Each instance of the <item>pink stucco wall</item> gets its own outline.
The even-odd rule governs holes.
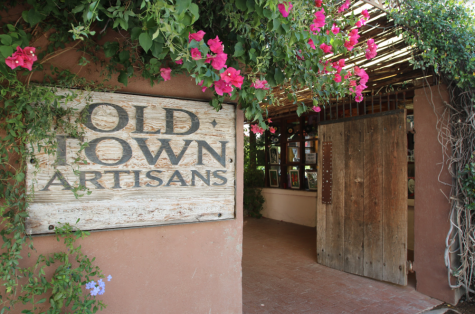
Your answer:
[[[414,232],[414,269],[416,273],[417,284],[416,289],[420,292],[443,301],[451,303],[456,303],[458,299],[458,291],[451,290],[448,284],[448,275],[444,260],[445,240],[450,227],[449,220],[450,204],[446,197],[450,195],[451,187],[439,182],[451,183],[451,177],[447,170],[447,165],[443,165],[443,170],[441,170],[443,160],[441,145],[438,140],[436,111],[439,115],[444,110],[444,102],[449,100],[447,89],[443,86],[434,86],[429,88],[415,90],[414,106],[415,152],[415,183]]]

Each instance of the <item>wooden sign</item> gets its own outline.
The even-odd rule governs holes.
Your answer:
[[[33,191],[27,223],[27,232],[32,234],[51,233],[58,222],[74,224],[79,219],[78,228],[86,230],[133,227],[230,219],[235,217],[235,106],[223,104],[223,109],[217,112],[207,103],[202,102],[110,93],[88,93],[88,108],[84,96],[71,105],[81,111],[86,110],[85,139],[88,145],[79,156],[88,162],[79,166],[75,163],[81,142],[59,134],[57,156],[49,156],[43,152],[36,153],[35,163],[39,163],[40,171],[35,175],[35,164],[29,164],[27,179],[29,190]],[[71,189],[83,185],[93,193],[76,199]]]

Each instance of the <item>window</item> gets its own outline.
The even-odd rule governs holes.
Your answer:
[[[310,114],[302,117],[292,116],[273,120],[271,124],[277,131],[273,134],[267,131],[265,141],[265,161],[266,179],[265,186],[274,188],[308,190],[316,190],[316,174],[318,167],[317,162],[318,158],[318,130],[319,114]]]

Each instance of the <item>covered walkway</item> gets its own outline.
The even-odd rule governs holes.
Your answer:
[[[307,227],[264,218],[260,219],[253,219],[247,218],[244,223],[243,254],[243,314],[266,313],[364,313],[368,314],[375,313],[407,314],[420,313],[443,303],[415,291],[413,282],[406,287],[399,286],[345,273],[320,265],[316,263],[316,228]]]

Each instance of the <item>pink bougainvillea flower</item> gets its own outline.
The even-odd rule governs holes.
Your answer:
[[[35,54],[35,48],[33,47],[25,47],[25,49],[22,49],[19,45],[16,52],[12,54],[12,56],[6,58],[5,63],[12,69],[16,68],[16,67],[20,66],[27,69],[31,71],[32,69],[33,63],[37,60],[37,56]]]
[[[319,48],[322,49],[325,54],[330,53],[332,50],[332,46],[330,45],[328,45],[324,43],[322,43]]]
[[[345,67],[345,59],[340,59],[338,62],[338,64],[341,68]]]
[[[337,34],[340,32],[340,28],[335,25],[337,24],[333,24],[331,30],[333,33],[334,34],[336,35]]]
[[[255,82],[251,84],[251,87],[253,87],[257,89],[269,90],[269,87],[265,85],[269,83],[265,80],[261,80],[257,79],[256,80]],[[270,119],[269,118],[269,123],[271,123]]]
[[[338,13],[341,13],[345,11],[345,10],[349,8],[350,4],[350,0],[346,0],[344,4],[340,6],[339,10],[338,8]]]
[[[205,63],[211,63],[212,59],[213,61],[214,56],[210,54],[207,54]]]
[[[364,25],[366,24],[366,20],[364,19],[360,19],[360,20],[356,22],[356,27],[359,28]]]
[[[368,20],[370,19],[370,16],[367,10],[364,10],[361,12],[364,17]]]
[[[357,94],[361,94],[364,90],[365,88],[366,90],[367,86],[363,84],[356,86],[355,91]]]
[[[161,77],[165,80],[163,81],[167,81],[171,79],[171,71],[173,71],[169,68],[162,68],[160,69],[161,75]]]
[[[347,49],[348,51],[352,51],[352,50],[354,47],[354,45],[352,45],[351,41],[345,41],[344,45]]]
[[[340,83],[342,79],[340,74],[335,74],[334,77],[334,81],[338,83]]]
[[[218,36],[217,35],[215,39],[209,39],[207,43],[211,51],[216,54],[221,53],[224,51],[224,46],[221,41],[220,41]]]
[[[278,4],[278,9],[284,18],[288,17],[289,14],[293,6],[291,3],[292,2],[283,2],[285,3]]]
[[[198,48],[192,48],[191,51],[191,55],[193,60],[197,60],[201,59],[202,56],[201,53]]]
[[[363,98],[362,94],[357,94],[359,95],[356,95],[355,100],[356,102],[360,102],[364,99]]]
[[[37,57],[35,53],[36,49],[35,47],[26,47],[23,49],[23,53],[25,57],[26,56],[31,59],[32,62],[37,61]],[[21,48],[19,47],[17,47],[17,53],[19,49],[21,52]]]
[[[206,33],[203,31],[201,30],[195,33],[190,33],[189,36],[189,42],[191,42],[194,38],[194,40],[199,42],[200,41],[201,41]]]
[[[357,84],[356,80],[351,80],[350,82],[350,86],[355,87],[357,86]]]
[[[230,96],[233,90],[233,89],[232,85],[227,83],[224,80],[214,81],[215,90],[217,94],[223,96],[224,93],[228,93]]]
[[[238,88],[241,88],[242,82],[243,84],[244,77],[240,75],[240,70],[237,70],[232,67],[228,67],[224,72],[220,74],[221,80],[225,81],[226,83],[231,84]]]
[[[267,119],[268,124],[269,123],[272,123],[272,121],[270,117],[269,119]]]
[[[227,54],[223,53],[218,53],[213,59],[212,57],[211,63],[212,67],[217,70],[221,70],[225,65],[227,58]]]
[[[367,42],[368,49],[367,47],[366,52],[365,57],[369,60],[373,58],[377,55],[377,50],[378,46],[374,43],[374,39],[369,39]]]
[[[317,7],[321,7],[322,5],[322,0],[315,0],[315,4]]]
[[[264,133],[264,129],[260,127],[256,124],[252,124],[254,125],[251,125],[251,131],[255,134],[262,134]]]
[[[14,69],[19,66],[23,66],[24,64],[24,60],[23,56],[19,55],[15,55],[17,54],[15,52],[11,57],[7,57],[5,61],[6,64],[12,69]]]
[[[270,133],[274,134],[276,131],[274,127],[269,127],[269,129]]]
[[[359,39],[360,35],[358,35],[358,29],[353,29],[349,34],[350,39],[347,41],[345,41],[344,46],[348,49],[346,50],[351,51],[358,42],[358,37]]]
[[[203,86],[204,82],[204,80],[201,80],[198,84],[198,86]]]
[[[369,78],[369,77],[365,70],[363,69],[361,69],[357,66],[355,66],[354,73],[361,78],[360,80],[360,84],[364,85],[368,82]]]
[[[321,111],[321,110],[320,106],[313,106],[312,109],[314,112],[318,112],[317,113]]]
[[[177,60],[176,59],[175,63],[180,65],[183,64],[183,60],[181,59]]]
[[[317,26],[321,28],[325,26],[325,18],[326,18],[324,13],[325,13],[324,9],[322,8],[321,10],[316,12],[314,15],[315,15],[315,19],[313,21]]]
[[[311,49],[312,47],[315,51],[316,47],[312,39],[310,39],[309,38],[308,43],[310,45]]]
[[[325,13],[323,7],[322,10],[316,12],[315,15],[316,18],[313,20],[313,24],[310,25],[310,30],[313,32],[320,32],[321,28],[325,26],[325,18],[326,18],[324,14]]]

